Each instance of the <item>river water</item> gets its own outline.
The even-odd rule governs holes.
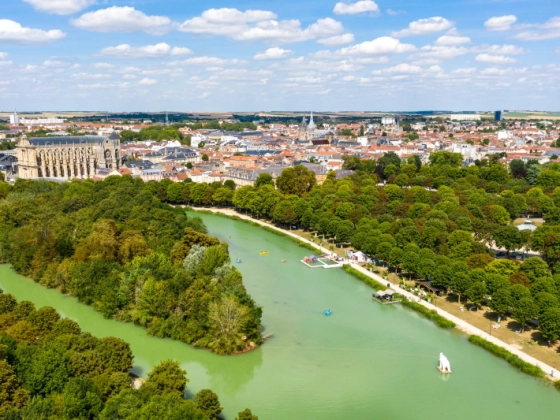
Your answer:
[[[261,229],[217,216],[202,215],[211,233],[229,242],[232,261],[239,258],[244,262],[236,265],[243,275],[245,284],[252,297],[264,307],[263,326],[275,335],[260,348],[250,353],[236,356],[219,356],[172,340],[149,337],[143,328],[105,319],[91,308],[16,274],[6,265],[0,267],[0,287],[22,300],[31,300],[38,306],[53,305],[62,315],[78,321],[82,329],[100,337],[116,335],[129,343],[135,355],[135,372],[144,376],[160,360],[176,359],[187,372],[189,392],[194,393],[203,388],[210,388],[218,394],[227,418],[233,419],[236,413],[249,406],[261,420],[288,419],[502,419],[557,418],[560,408],[560,393],[547,383],[519,373],[504,362],[468,342],[465,336],[457,331],[441,330],[415,313],[399,306],[383,306],[371,300],[371,289],[339,269],[308,268],[299,262],[309,251]],[[440,351],[450,359],[453,375],[442,375],[436,370]],[[325,309],[333,310],[329,318],[322,313]],[[268,250],[270,255],[258,256],[262,250]]]

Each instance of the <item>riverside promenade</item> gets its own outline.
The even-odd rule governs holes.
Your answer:
[[[551,371],[554,371],[555,375],[560,375],[560,372],[548,365],[481,330],[461,319],[423,300],[418,301],[418,297],[396,285],[392,284],[391,288],[407,298],[420,304],[431,310],[435,310],[439,315],[455,323],[458,329],[469,335],[476,335],[514,354],[524,361],[538,367],[545,373],[545,377],[550,380],[555,381],[559,378],[550,376]],[[319,245],[288,230],[280,229],[273,225],[238,212],[232,209],[216,208],[205,208],[203,209],[216,213],[221,213],[230,216],[235,216],[273,229],[293,237],[316,248],[322,252],[328,254],[332,252]],[[387,280],[365,269],[359,265],[349,261],[346,263],[358,271],[382,284],[386,284]]]

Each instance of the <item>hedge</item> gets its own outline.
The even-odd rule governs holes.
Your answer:
[[[401,304],[419,313],[425,317],[432,321],[438,326],[445,329],[450,329],[455,327],[457,325],[452,321],[447,319],[438,314],[435,310],[431,310],[420,304],[416,302],[405,299],[402,300]]]
[[[345,264],[343,267],[346,273],[351,275],[364,283],[377,290],[387,290],[388,288],[384,285],[380,283],[372,278],[355,269],[349,265]]]
[[[554,384],[555,388],[559,391],[560,391],[560,379],[558,382],[557,380]]]
[[[522,360],[522,359],[503,348],[496,345],[476,335],[470,335],[468,341],[489,351],[495,355],[507,361],[510,365],[527,374],[537,377],[544,377],[544,372],[540,368]],[[559,387],[557,382],[555,387]]]

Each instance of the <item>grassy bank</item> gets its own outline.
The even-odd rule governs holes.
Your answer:
[[[359,280],[373,288],[377,290],[387,290],[387,287],[377,281],[348,265],[345,264],[343,267],[344,271]]]
[[[419,313],[425,317],[432,321],[438,326],[445,329],[450,329],[455,327],[457,325],[452,321],[447,319],[438,314],[435,310],[431,310],[420,304],[416,302],[405,299],[401,302],[403,306],[405,306]]]
[[[507,361],[510,365],[527,374],[537,377],[544,377],[544,372],[539,368],[522,360],[522,359],[506,350],[478,336],[472,335],[468,337],[468,341],[489,351],[495,355]],[[559,388],[560,386],[557,382],[555,387]]]
[[[263,225],[254,221],[242,218],[238,216],[232,215],[228,215],[223,213],[210,211],[211,210],[202,210],[186,207],[185,210],[205,214],[214,215],[245,223],[255,227],[258,227],[274,234],[280,236],[289,241],[299,246],[300,247],[305,248],[316,253],[321,253],[323,252],[316,247],[300,240],[286,233],[269,226]]]

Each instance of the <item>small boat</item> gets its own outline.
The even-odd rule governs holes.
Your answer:
[[[242,263],[242,260],[240,259],[236,259],[236,263]]]
[[[265,255],[269,254],[269,251],[263,251],[258,253],[260,254],[258,255]]]
[[[324,315],[326,316],[330,316],[332,313],[333,312],[329,309],[328,309],[324,311]]]
[[[440,353],[439,364],[437,368],[441,373],[446,374],[451,374],[452,372],[451,370],[449,361],[446,356],[445,357],[443,353]]]

